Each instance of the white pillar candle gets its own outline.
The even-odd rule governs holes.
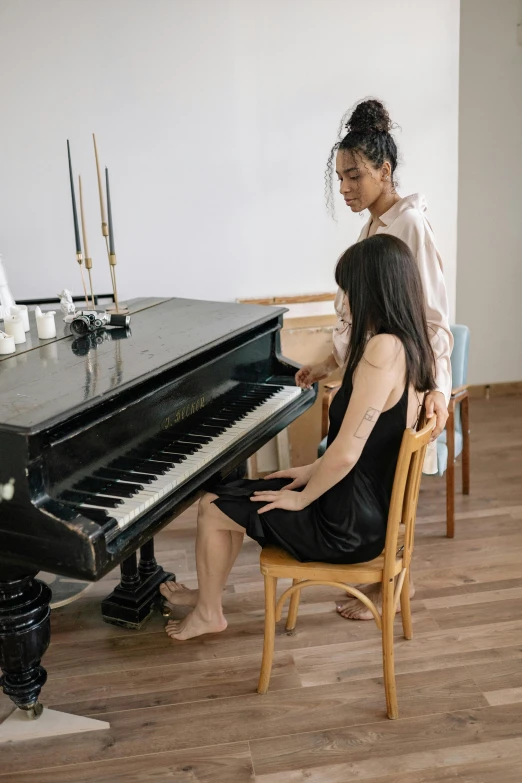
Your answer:
[[[54,317],[56,311],[52,311],[43,313],[39,307],[36,307],[35,312],[38,335],[39,339],[50,339],[56,337],[56,329]]]
[[[11,307],[11,315],[19,315],[22,319],[24,329],[24,333],[30,331],[29,317],[28,313],[28,309],[26,305],[16,305]]]
[[[14,337],[5,333],[5,332],[0,331],[0,355],[4,355],[14,353],[16,349],[15,346]]]
[[[17,315],[15,316],[5,316],[4,323],[4,328],[6,333],[14,337],[14,341],[16,345],[26,342],[25,332],[21,316]]]

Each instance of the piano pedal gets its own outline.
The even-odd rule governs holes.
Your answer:
[[[171,616],[172,610],[165,599],[164,598],[161,604],[160,609],[162,616],[167,618]]]

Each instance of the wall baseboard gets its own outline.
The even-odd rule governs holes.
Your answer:
[[[490,384],[470,385],[469,388],[469,394],[471,398],[485,398],[505,396],[515,396],[522,395],[522,381],[512,381],[514,382],[494,383]]]

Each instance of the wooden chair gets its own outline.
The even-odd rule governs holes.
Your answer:
[[[338,565],[315,562],[300,562],[278,547],[270,546],[263,549],[259,558],[265,586],[265,623],[263,655],[258,690],[260,694],[266,693],[269,686],[274,649],[275,623],[281,619],[283,604],[290,598],[286,630],[293,630],[296,625],[301,589],[316,585],[327,585],[337,587],[356,597],[369,608],[382,635],[384,680],[388,718],[395,720],[398,716],[394,663],[393,628],[395,615],[400,600],[404,635],[406,639],[412,639],[412,627],[409,590],[409,570],[413,549],[416,512],[425,451],[435,425],[434,419],[419,431],[407,429],[403,436],[395,474],[383,553],[371,562],[352,565]],[[383,601],[382,618],[372,601],[352,584],[372,584],[382,583]],[[285,590],[276,604],[277,578],[293,579],[292,586]]]

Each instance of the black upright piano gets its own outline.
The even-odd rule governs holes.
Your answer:
[[[50,587],[35,577],[40,570],[93,582],[120,565],[121,583],[102,603],[103,620],[138,629],[156,607],[159,583],[170,577],[154,559],[153,536],[196,499],[202,489],[240,469],[247,458],[314,403],[316,390],[300,390],[293,382],[296,366],[279,354],[283,308],[171,298],[135,300],[129,303],[130,329],[109,327],[76,339],[57,314],[57,339],[38,340],[33,314],[27,340],[11,356],[0,356],[0,661],[3,691],[32,717],[42,711],[38,699],[47,674],[40,663],[50,639]]]

